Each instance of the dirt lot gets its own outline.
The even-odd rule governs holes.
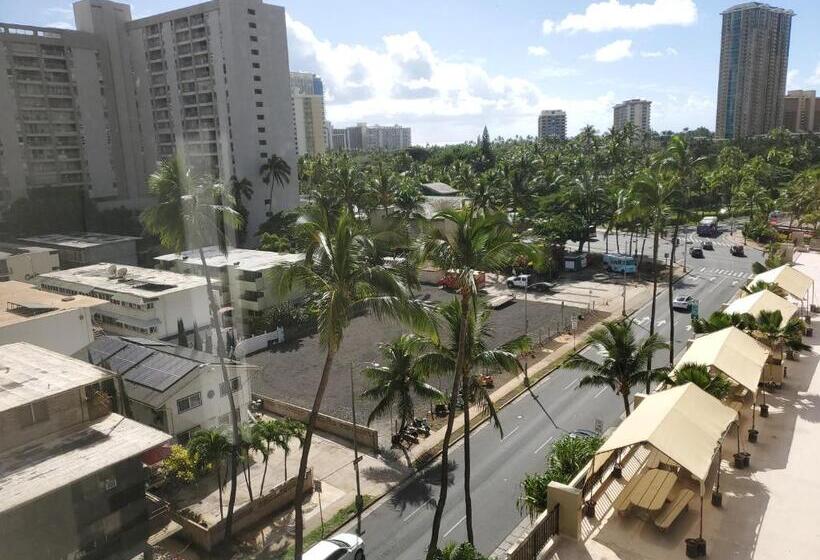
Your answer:
[[[261,367],[261,371],[252,382],[253,391],[259,393],[306,407],[311,407],[324,361],[325,354],[316,335],[284,343],[274,352],[265,352],[249,357],[248,361]],[[350,386],[349,369],[353,363],[357,396],[365,389],[365,379],[358,373],[365,364],[380,360],[379,343],[389,341],[405,332],[406,328],[391,322],[381,322],[370,316],[355,318],[347,330],[331,374],[331,378],[323,403],[322,412],[346,419],[351,419]],[[494,329],[492,344],[498,345],[524,333],[524,303],[520,298],[505,308],[493,311],[491,323]],[[554,331],[561,319],[561,305],[529,301],[527,311],[531,333],[549,328]],[[357,421],[364,422],[374,406],[373,402],[357,398]],[[423,291],[434,303],[454,296],[450,293],[431,287],[425,287]],[[380,431],[382,444],[388,443],[390,418],[374,421],[372,426]],[[447,386],[447,380],[434,378],[433,383],[443,388]],[[497,387],[508,380],[510,376],[496,376]],[[566,322],[572,310],[568,306],[564,311]]]

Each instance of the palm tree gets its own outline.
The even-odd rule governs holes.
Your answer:
[[[288,475],[287,462],[291,448],[290,441],[295,438],[298,442],[300,449],[303,448],[306,435],[306,426],[301,422],[289,419],[283,420],[283,432],[281,440],[277,443],[284,453],[283,465],[284,475],[284,480],[287,481]]]
[[[722,330],[729,327],[735,327],[746,332],[750,332],[754,329],[755,318],[748,314],[729,314],[719,311],[715,311],[708,318],[693,318],[692,323],[693,331],[697,334],[711,333]]]
[[[266,475],[268,468],[270,455],[273,448],[280,447],[280,443],[283,431],[282,426],[282,421],[275,419],[267,419],[258,421],[254,424],[253,429],[256,433],[254,438],[261,444],[257,450],[263,455],[263,473],[258,494],[262,497]]]
[[[392,342],[380,344],[380,349],[384,358],[385,365],[372,365],[364,369],[363,374],[371,381],[371,386],[362,393],[365,398],[376,400],[377,403],[367,419],[368,426],[377,418],[384,416],[395,407],[400,424],[399,433],[403,431],[408,424],[412,424],[415,417],[415,403],[412,395],[428,399],[436,399],[443,398],[443,394],[427,382],[428,375],[417,366],[416,358],[420,341],[415,335],[403,335]]]
[[[223,498],[222,489],[224,485],[222,477],[222,466],[226,459],[234,456],[233,447],[226,436],[218,429],[199,430],[193,434],[187,445],[189,452],[194,456],[198,466],[204,470],[211,469],[216,476],[219,495],[220,517],[224,519],[223,512]],[[229,508],[229,520],[231,514]]]
[[[751,294],[766,290],[767,290],[779,296],[785,298],[788,293],[775,282],[768,282],[761,280],[742,288],[743,292],[747,294]]]
[[[459,298],[454,298],[438,307],[445,335],[435,341],[429,340],[424,347],[425,352],[417,358],[417,365],[424,373],[429,374],[460,376],[464,406],[464,477],[466,521],[468,542],[474,542],[472,522],[472,508],[470,487],[471,479],[471,431],[470,404],[478,401],[483,412],[487,413],[503,438],[503,430],[490,394],[479,378],[482,373],[496,373],[500,372],[517,373],[522,370],[518,355],[532,347],[528,336],[518,337],[497,348],[491,348],[486,344],[493,333],[490,323],[490,309],[476,309],[474,299],[466,317],[462,316]],[[457,369],[457,360],[461,349],[457,342],[466,318],[462,368]]]
[[[374,198],[374,205],[381,208],[385,217],[389,214],[389,207],[393,204],[396,185],[395,177],[380,159],[372,170],[370,180],[370,191]]]
[[[630,401],[630,390],[641,381],[648,383],[666,374],[667,368],[648,369],[649,358],[654,352],[669,347],[657,334],[651,334],[641,341],[637,340],[632,328],[632,320],[624,319],[615,321],[606,321],[587,336],[585,344],[600,347],[603,361],[599,363],[579,353],[574,354],[566,363],[566,367],[580,369],[590,373],[581,379],[579,387],[592,386],[607,386],[621,396],[627,417],[631,412]]]
[[[285,184],[289,182],[291,173],[291,169],[288,163],[282,158],[276,154],[271,154],[269,158],[265,161],[260,168],[260,173],[264,183],[268,185],[269,189],[268,206],[268,215],[272,215],[273,199],[273,190],[274,184],[278,184],[284,190]]]
[[[432,560],[438,548],[439,531],[447,496],[449,470],[448,465],[449,445],[452,434],[458,398],[466,359],[468,316],[471,312],[471,303],[477,296],[474,273],[478,271],[499,271],[520,255],[529,251],[514,238],[511,226],[503,214],[476,211],[470,206],[460,209],[452,209],[439,212],[433,217],[443,225],[429,229],[419,248],[419,262],[429,261],[441,270],[449,271],[456,276],[460,303],[460,331],[457,338],[457,349],[452,386],[449,398],[449,413],[443,441],[440,494],[436,506],[431,537],[426,556],[427,560]],[[469,535],[472,529],[468,510],[467,526]]]
[[[295,559],[301,559],[303,547],[303,526],[302,503],[304,495],[304,485],[313,434],[335,357],[342,342],[344,333],[352,317],[361,312],[370,311],[380,318],[392,317],[400,319],[419,329],[429,328],[430,320],[423,304],[407,300],[407,287],[394,271],[379,264],[374,264],[369,257],[373,253],[372,242],[347,209],[343,209],[334,224],[325,210],[318,209],[307,217],[303,226],[310,239],[302,262],[277,267],[273,281],[282,295],[301,288],[309,295],[316,310],[320,344],[325,349],[325,360],[306,428],[294,498],[295,510]]]
[[[679,366],[674,373],[667,376],[666,382],[671,385],[676,386],[692,383],[719,400],[721,400],[727,396],[731,389],[731,384],[726,378],[719,374],[714,376],[711,375],[708,366],[702,364],[690,363],[686,363]]]
[[[811,348],[802,342],[806,327],[802,319],[793,317],[784,323],[782,313],[778,310],[772,311],[762,310],[755,319],[753,335],[764,343],[773,351],[779,349],[782,360],[783,346],[793,351],[808,350]]]
[[[650,336],[655,333],[655,322],[657,302],[658,276],[658,268],[657,264],[660,233],[663,231],[672,213],[672,202],[676,194],[674,181],[667,172],[655,164],[647,169],[637,177],[633,187],[635,191],[639,211],[644,213],[653,231],[653,252],[652,267],[653,287],[649,329]],[[652,370],[652,354],[648,356],[647,370]],[[651,390],[649,379],[646,380],[646,393]]]
[[[223,227],[236,227],[241,225],[241,217],[232,207],[234,203],[232,195],[220,184],[207,177],[194,181],[189,170],[184,168],[178,157],[160,163],[157,169],[148,179],[149,190],[157,200],[157,204],[144,210],[140,217],[147,231],[158,236],[163,246],[176,253],[181,253],[186,246],[197,247],[205,279],[212,324],[216,337],[217,354],[223,381],[226,387],[231,387],[225,360],[227,355],[218,307],[204,253],[203,248],[215,239],[222,251],[226,253],[225,238],[221,233]],[[228,390],[232,435],[232,450],[229,465],[231,484],[225,530],[225,541],[230,541],[233,525],[233,512],[236,494],[237,447],[240,441],[239,418],[233,392]]]
[[[240,244],[245,242],[247,231],[247,221],[249,213],[247,208],[244,203],[244,199],[250,201],[253,195],[253,188],[252,184],[247,178],[239,179],[234,175],[229,178],[230,190],[236,205],[236,210],[240,215],[242,219],[242,224],[237,230],[237,237]]]
[[[253,496],[250,473],[253,451],[259,451],[266,446],[252,424],[245,423],[240,428],[240,441],[238,451],[239,461],[242,466],[243,473],[250,500],[253,501]]]
[[[448,543],[443,550],[437,552],[433,558],[436,560],[489,560],[485,556],[478,552],[472,544],[468,543],[462,543],[458,544],[454,543]]]

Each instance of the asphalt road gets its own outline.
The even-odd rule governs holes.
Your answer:
[[[605,428],[617,424],[623,411],[621,399],[608,388],[577,388],[582,372],[564,368],[555,371],[533,388],[534,398],[527,392],[499,412],[505,435],[502,440],[496,430],[486,423],[472,434],[472,489],[474,526],[478,549],[489,555],[523,518],[515,507],[520,482],[526,472],[542,472],[550,443],[567,431],[583,428],[593,429],[596,419],[601,420]],[[382,499],[367,512],[363,520],[364,537],[368,559],[376,560],[417,560],[423,558],[429,540],[435,501],[438,496],[439,464],[435,463]],[[729,253],[729,244],[723,236],[715,240],[715,251],[707,251],[704,259],[688,259],[690,273],[676,284],[675,295],[691,294],[698,298],[702,317],[716,310],[750,277],[752,262],[760,258],[759,251],[747,249],[747,258],[732,257]],[[465,541],[463,478],[463,447],[459,442],[451,451],[451,483],[441,529],[440,545]],[[659,291],[656,318],[657,331],[667,338],[670,319],[675,321],[675,352],[679,355],[691,333],[689,314],[677,312],[670,318],[666,290]],[[650,303],[633,313],[639,332],[648,332]],[[656,357],[658,366],[668,362],[668,350]],[[583,351],[593,358],[599,350],[591,346]],[[561,429],[556,429],[545,414],[546,409]],[[351,524],[344,530],[353,532],[355,525]]]

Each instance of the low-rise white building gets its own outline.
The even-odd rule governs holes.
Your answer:
[[[210,317],[205,280],[197,276],[181,274],[175,272],[135,267],[119,267],[106,262],[93,265],[45,274],[37,277],[37,284],[44,290],[70,296],[81,294],[107,300],[103,306],[94,310],[94,320],[108,333],[165,339],[176,336],[178,332],[177,323],[181,319],[187,331],[196,324],[198,328],[209,327]]]
[[[36,246],[21,246],[10,243],[0,243],[0,282],[8,281],[33,282],[38,274],[59,270],[60,266],[59,254],[57,250]]]
[[[58,250],[62,268],[70,268],[105,262],[126,265],[137,265],[137,241],[141,238],[104,233],[78,232],[65,234],[57,233],[21,238],[20,241],[37,246]]]
[[[103,300],[81,295],[67,296],[43,291],[28,283],[9,281],[0,283],[0,345],[18,342],[25,342],[66,355],[75,355],[94,340],[92,315],[98,311],[107,303]]]
[[[236,248],[229,248],[227,253],[221,252],[217,247],[211,246],[203,249],[209,271],[214,281],[220,285],[224,305],[232,305],[234,314],[235,324],[239,324],[242,319],[251,317],[284,301],[275,293],[272,271],[275,267],[299,262],[304,259],[304,254],[294,254]],[[203,275],[198,249],[177,253],[167,254],[155,258],[160,268],[184,274]]]
[[[122,375],[126,393],[135,420],[175,436],[183,445],[196,430],[218,427],[229,429],[230,411],[227,386],[223,383],[220,365],[216,356],[195,349],[139,338],[105,336],[95,340],[88,348],[88,359],[94,364]],[[251,399],[250,376],[258,367],[228,359],[227,365],[231,387],[241,422],[249,419],[249,404]]]

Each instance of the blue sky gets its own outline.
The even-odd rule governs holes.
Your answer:
[[[384,124],[402,123],[413,127],[413,143],[452,143],[475,138],[486,123],[493,136],[535,135],[537,114],[542,109],[566,109],[570,134],[589,123],[602,130],[612,125],[611,105],[634,96],[652,100],[652,127],[658,130],[714,126],[721,11],[738,1],[710,0],[496,0],[333,1],[329,0],[302,0],[284,4],[287,11],[291,70],[314,71],[324,76],[328,117],[336,126],[362,121]],[[789,88],[820,89],[820,0],[783,0],[775,4],[796,11],[792,27]],[[0,1],[0,21],[65,27],[73,24],[69,1],[56,0]],[[132,12],[136,18],[189,4],[192,0],[132,0]]]

